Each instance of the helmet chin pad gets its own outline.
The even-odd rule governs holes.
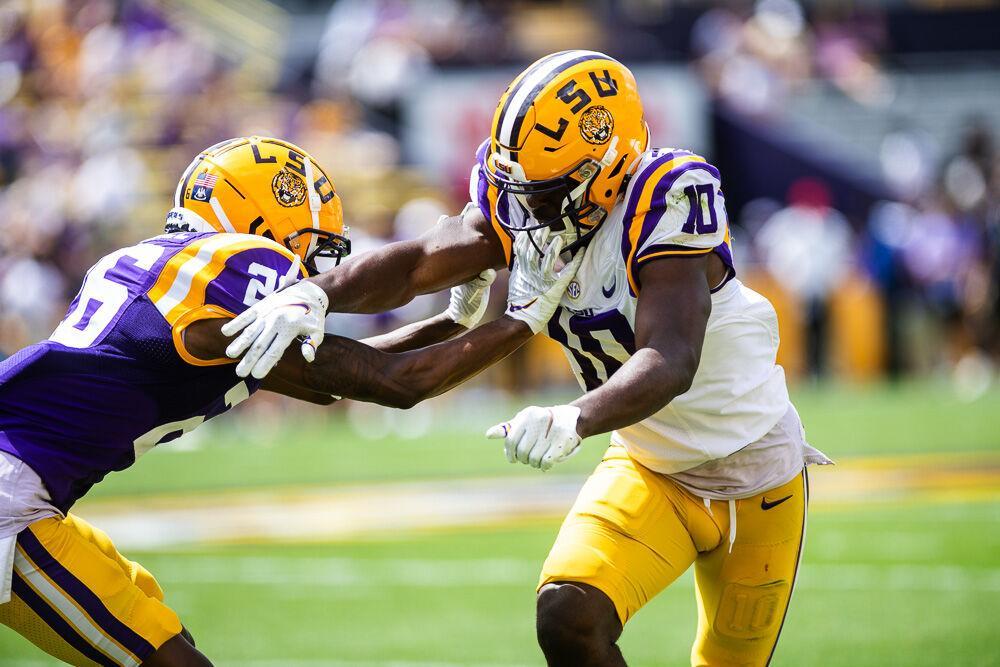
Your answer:
[[[164,229],[166,233],[189,232],[215,232],[219,230],[214,227],[201,216],[195,212],[189,209],[181,207],[174,207],[167,212]]]

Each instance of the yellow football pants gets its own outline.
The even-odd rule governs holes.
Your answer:
[[[796,575],[804,535],[808,488],[805,470],[786,483],[753,497],[735,501],[736,535],[731,536],[730,502],[718,501],[706,503],[661,474],[655,473],[633,460],[621,446],[612,445],[579,494],[543,566],[539,588],[548,583],[564,581],[586,583],[604,592],[613,602],[623,625],[646,603],[694,564],[699,624],[691,655],[692,666],[747,667],[769,664],[786,612]]]
[[[181,624],[176,614],[163,603],[163,592],[151,574],[140,565],[123,558],[106,534],[70,513],[66,518],[52,517],[35,522],[18,535],[12,577],[12,599],[0,607],[0,622],[16,631],[49,654],[71,665],[138,666],[166,641],[181,632]]]

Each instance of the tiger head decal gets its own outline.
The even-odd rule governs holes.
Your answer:
[[[301,205],[306,199],[307,193],[306,184],[302,178],[285,167],[280,170],[274,177],[271,184],[273,193],[277,201],[281,206],[288,207],[293,207]]]
[[[603,106],[592,106],[583,112],[580,118],[579,126],[582,137],[589,143],[598,145],[607,143],[611,138],[614,127],[614,120],[608,109]]]

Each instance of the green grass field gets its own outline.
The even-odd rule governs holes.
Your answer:
[[[774,665],[1000,665],[996,628],[1000,610],[1000,484],[982,487],[982,475],[996,475],[1000,438],[1000,390],[967,404],[952,398],[946,386],[920,384],[899,386],[801,388],[794,393],[812,442],[835,459],[973,453],[967,475],[980,475],[978,495],[964,496],[962,474],[955,477],[955,493],[945,498],[918,494],[840,505],[818,497],[810,521],[803,567]],[[559,525],[550,517],[522,524],[419,532],[397,531],[373,538],[328,543],[192,545],[152,552],[126,551],[154,572],[201,647],[217,664],[262,666],[505,666],[542,664],[533,634],[533,589],[539,567]],[[480,429],[507,416],[505,405],[475,413],[481,424],[435,415],[431,432],[415,439],[364,440],[349,430],[342,418],[301,420],[298,428],[240,430],[234,420],[220,422],[198,449],[152,453],[133,470],[114,476],[94,492],[95,501],[134,502],[138,512],[151,495],[195,496],[216,491],[476,476],[517,478],[538,473],[508,466],[494,444],[482,439]],[[631,665],[685,665],[695,625],[693,582],[689,573],[642,611],[627,627],[621,643]],[[14,634],[0,628],[0,665],[22,666],[54,664]],[[559,474],[581,477],[601,455],[602,442],[595,440]],[[815,475],[837,475],[836,468],[817,471]]]

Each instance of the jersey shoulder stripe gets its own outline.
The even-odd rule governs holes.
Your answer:
[[[629,286],[634,295],[638,293],[638,284],[634,276],[636,264],[642,260],[672,254],[699,254],[709,252],[712,248],[695,248],[679,245],[654,245],[646,249],[641,257],[637,258],[636,254],[657,227],[665,212],[667,196],[679,178],[689,172],[699,170],[718,181],[720,177],[719,171],[701,156],[685,150],[672,149],[667,151],[651,150],[634,176],[627,192],[621,242],[621,253],[628,269]]]
[[[258,249],[272,252],[291,263],[297,272],[303,271],[296,255],[286,248],[264,237],[253,235],[224,233],[198,239],[173,256],[165,265],[156,281],[147,293],[149,299],[172,327],[187,312],[204,304],[205,293],[209,283],[219,276],[231,258],[244,251]]]
[[[504,251],[505,259],[510,267],[513,261],[512,252],[512,237],[509,231],[500,224],[500,220],[508,221],[509,211],[509,204],[506,196],[501,196],[497,188],[489,183],[485,175],[485,163],[491,140],[486,139],[479,147],[476,154],[476,163],[470,176],[470,198],[478,207],[491,226]]]

